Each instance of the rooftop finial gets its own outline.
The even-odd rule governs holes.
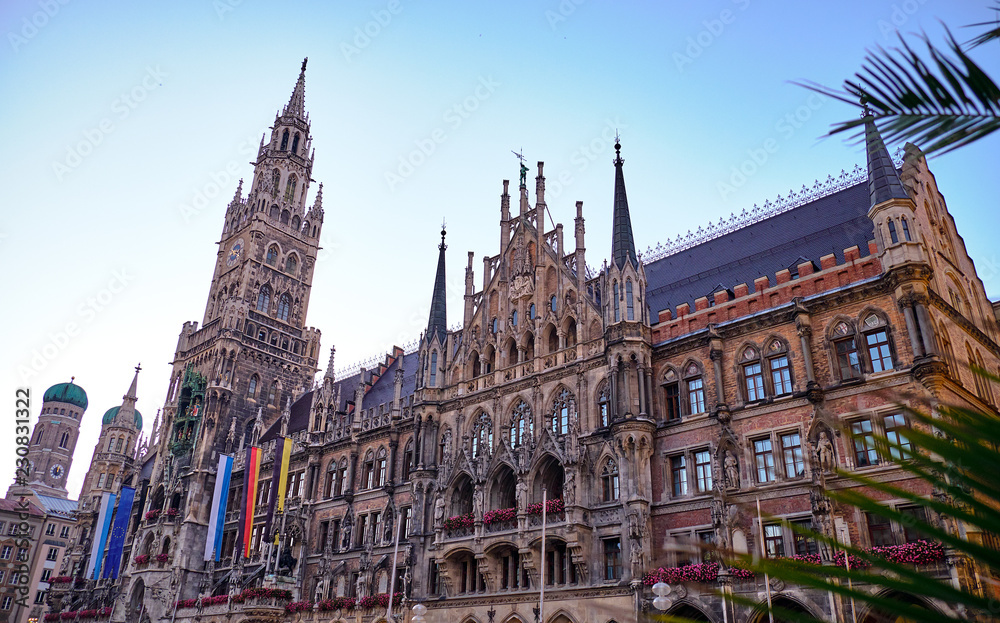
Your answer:
[[[525,164],[525,158],[523,155],[523,147],[520,152],[512,150],[512,153],[516,156],[519,161],[520,165],[520,186],[525,188],[526,184],[526,176],[528,169]]]
[[[300,71],[300,74],[304,74],[306,70],[307,63],[308,61],[308,57],[305,57],[302,63]]]
[[[614,164],[618,165],[623,164],[623,160],[620,155],[621,144],[620,143],[620,137],[618,132],[616,129],[615,142],[614,147],[616,151],[616,156]]]
[[[444,217],[442,218],[441,235],[441,244],[439,247],[440,251],[446,249],[445,241],[446,233],[446,221]]]
[[[302,64],[299,76],[288,104],[284,108],[284,114],[289,114],[301,118],[305,118],[304,103],[304,75],[308,58],[305,58]]]

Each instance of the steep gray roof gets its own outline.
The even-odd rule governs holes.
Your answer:
[[[687,302],[693,306],[694,300],[723,288],[731,288],[745,282],[753,292],[754,279],[768,275],[773,285],[775,272],[803,263],[802,257],[819,264],[820,257],[833,253],[840,264],[844,261],[843,250],[857,245],[862,257],[868,255],[868,241],[874,237],[874,225],[868,218],[869,198],[865,181],[703,243],[646,264],[647,286],[647,302],[654,321],[659,311]]]
[[[72,518],[78,507],[78,501],[43,495],[35,493],[46,514],[60,516],[68,518]]]

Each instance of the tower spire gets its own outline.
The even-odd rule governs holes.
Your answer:
[[[137,379],[138,375],[141,370],[141,364],[138,364],[135,368],[135,374],[130,386],[126,393],[123,397],[123,401],[128,401],[134,404],[137,399]]]
[[[617,133],[615,146],[616,154],[614,162],[616,174],[615,179],[613,223],[612,260],[620,270],[626,262],[631,262],[633,266],[638,266],[623,173],[623,160],[620,155],[620,143]]]
[[[308,59],[307,56],[302,63],[299,76],[288,104],[285,107],[283,113],[287,115],[289,114],[301,118],[305,118],[304,103],[304,86],[305,72]]]
[[[443,341],[447,331],[446,302],[446,275],[445,252],[447,247],[445,243],[446,230],[445,223],[442,221],[441,242],[439,246],[439,256],[427,331],[427,338],[428,342],[432,341],[435,335],[439,333]]]
[[[906,199],[910,198],[903,186],[894,164],[875,124],[874,117],[869,109],[865,107],[864,117],[868,180],[870,199],[870,208],[890,199]]]

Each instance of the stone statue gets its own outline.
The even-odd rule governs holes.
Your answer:
[[[352,516],[349,512],[345,517],[342,530],[341,549],[343,551],[350,549],[353,529],[353,521]]]
[[[452,450],[452,435],[450,430],[446,430],[442,437],[442,463],[451,464]]]
[[[564,485],[564,501],[565,505],[571,505],[576,503],[576,469],[570,469],[566,471],[566,479]]]
[[[520,186],[526,186],[526,176],[528,171],[528,167],[522,161],[520,167]]]
[[[726,481],[727,486],[733,488],[740,488],[740,481],[738,461],[736,457],[731,451],[727,451],[724,462]]]
[[[820,433],[817,443],[816,451],[819,467],[824,472],[829,472],[834,470],[836,462],[833,445],[829,438],[828,433],[824,431]]]
[[[484,510],[484,493],[481,485],[476,485],[473,495],[473,502],[474,516],[477,521],[482,521]]]
[[[643,553],[640,539],[634,536],[630,540],[630,560],[632,568],[632,573],[634,577],[641,577],[643,569]]]
[[[439,493],[435,502],[434,513],[434,524],[435,528],[439,528],[443,525],[445,510],[445,503],[443,494]]]
[[[394,541],[393,529],[394,525],[394,513],[392,509],[388,509],[385,514],[385,519],[383,523],[383,543],[393,543]]]
[[[515,488],[516,501],[518,512],[523,512],[527,506],[527,485],[523,478],[517,480]]]

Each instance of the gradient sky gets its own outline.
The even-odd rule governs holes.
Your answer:
[[[249,185],[256,145],[290,94],[303,57],[309,57],[305,94],[316,148],[314,179],[323,182],[326,220],[307,323],[323,330],[321,364],[335,343],[338,369],[412,341],[426,325],[441,219],[448,221],[449,324],[460,321],[466,251],[474,251],[477,289],[484,255],[497,254],[500,182],[517,179],[518,165],[510,150],[523,150],[534,178],[535,162],[545,160],[550,215],[566,225],[570,248],[575,200],[584,200],[589,265],[599,266],[610,250],[614,130],[621,134],[631,212],[639,250],[864,162],[861,146],[840,137],[822,138],[831,124],[857,114],[851,107],[812,95],[789,81],[807,79],[835,87],[860,68],[867,47],[895,44],[895,29],[941,39],[944,22],[963,40],[972,35],[960,26],[992,18],[986,0],[861,0],[824,3],[713,0],[699,3],[574,1],[443,3],[380,0],[348,3],[209,0],[162,3],[7,0],[1,6],[0,130],[5,138],[0,179],[7,195],[0,216],[0,257],[7,267],[0,321],[6,332],[0,393],[13,409],[15,387],[31,388],[35,420],[45,388],[74,376],[91,398],[68,487],[77,496],[105,410],[120,403],[138,361],[143,365],[137,393],[147,432],[168,388],[169,366],[181,324],[202,317],[226,206],[241,175]],[[1000,137],[992,137],[929,162],[991,299],[1000,297],[996,179]],[[732,185],[731,175],[771,138],[778,145],[754,174]],[[13,479],[13,429],[0,440],[0,492]],[[434,150],[398,181],[400,162],[430,140]],[[1000,75],[996,43],[973,54],[996,79]]]

